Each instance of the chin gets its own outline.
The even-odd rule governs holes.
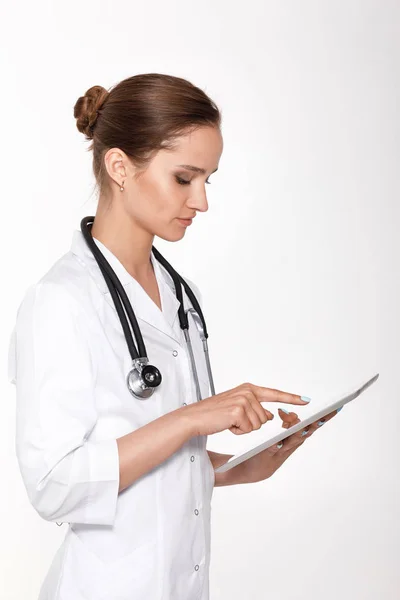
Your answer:
[[[181,240],[184,236],[186,232],[186,227],[177,226],[172,223],[168,226],[166,226],[158,231],[153,231],[154,235],[164,240],[168,241],[173,242]]]
[[[173,242],[181,240],[184,236],[185,235],[185,231],[184,230],[179,232],[169,231],[154,234],[158,237],[167,241]]]

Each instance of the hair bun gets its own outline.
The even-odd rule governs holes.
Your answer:
[[[93,86],[87,90],[84,96],[79,97],[74,106],[74,116],[77,120],[76,125],[79,131],[85,134],[89,140],[93,138],[93,130],[98,117],[98,112],[110,94],[103,86]]]

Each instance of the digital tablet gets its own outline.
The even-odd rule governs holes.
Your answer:
[[[283,440],[293,434],[299,431],[337,409],[352,401],[359,396],[378,379],[380,373],[378,373],[357,389],[308,417],[304,420],[283,431],[259,445],[243,453],[232,456],[226,463],[215,469],[215,473],[227,471],[271,446]],[[297,405],[292,408],[292,412],[296,410]]]

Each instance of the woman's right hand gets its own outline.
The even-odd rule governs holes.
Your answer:
[[[266,422],[273,419],[274,415],[262,406],[261,402],[272,402],[305,406],[310,401],[302,400],[301,396],[248,383],[244,383],[234,388],[189,405],[183,409],[190,418],[194,436],[201,435],[210,435],[228,429],[236,435],[247,433],[260,428]]]

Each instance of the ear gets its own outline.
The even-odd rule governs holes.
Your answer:
[[[130,162],[128,158],[124,152],[118,148],[111,148],[106,152],[104,159],[105,166],[108,174],[111,179],[120,186],[124,183],[127,178],[127,169]]]

